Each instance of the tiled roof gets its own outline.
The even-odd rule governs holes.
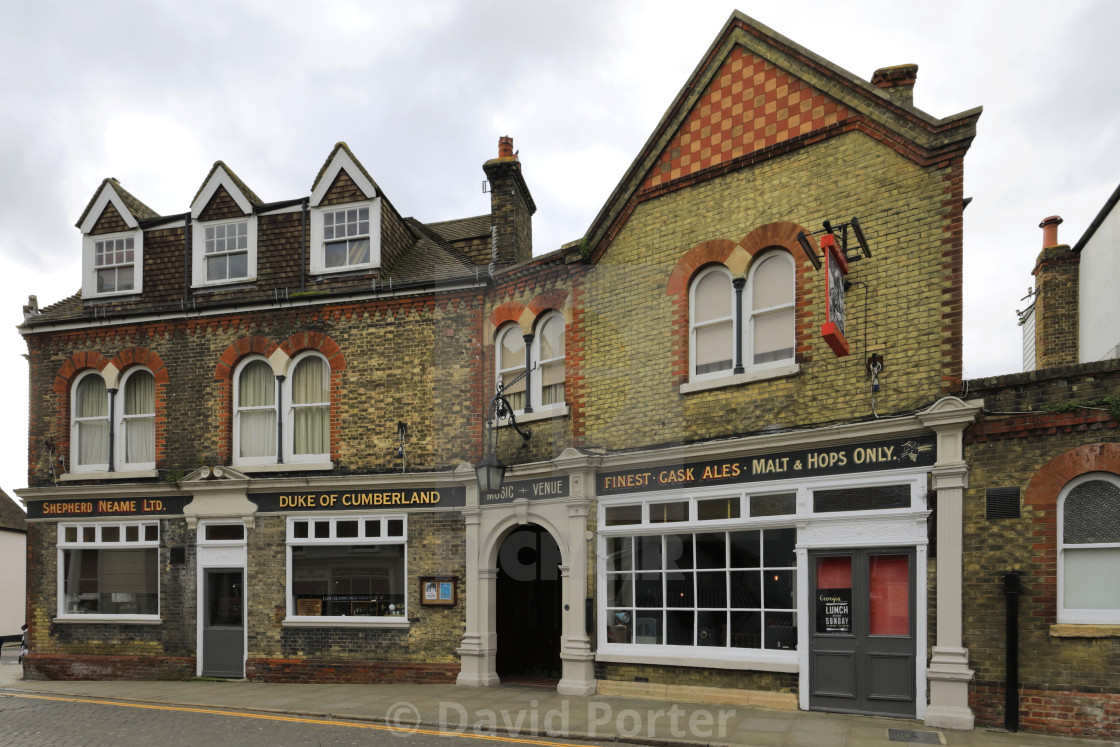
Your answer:
[[[451,242],[465,239],[482,237],[490,235],[491,217],[489,213],[480,216],[430,223],[425,225],[445,240]]]
[[[192,206],[219,167],[221,167],[230,177],[239,190],[252,205],[261,207],[264,203],[223,161],[217,160],[200,185],[191,201]]]
[[[477,275],[478,267],[460,252],[447,244],[445,240],[429,227],[412,218],[404,219],[417,240],[401,257],[394,266],[381,273],[382,278],[392,278],[394,284],[410,285],[416,283],[472,279]]]
[[[112,178],[106,178],[96,190],[75,225],[80,227],[93,207],[97,199],[107,184],[111,184],[113,188],[133,217],[137,220],[159,218],[159,214],[146,205],[141,201],[122,187],[118,181]]]
[[[26,531],[26,515],[16,502],[0,488],[0,529],[14,530],[19,531]]]

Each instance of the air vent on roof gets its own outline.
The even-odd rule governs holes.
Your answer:
[[[989,488],[986,492],[986,519],[1007,519],[1020,517],[1020,487]]]

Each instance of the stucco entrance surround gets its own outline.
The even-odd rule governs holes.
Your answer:
[[[552,477],[558,471],[568,476],[568,497],[530,500],[523,497],[495,505],[479,506],[477,491],[468,496],[468,508],[464,511],[466,528],[466,631],[458,652],[463,664],[456,684],[468,686],[498,686],[499,680],[495,667],[497,647],[496,618],[498,555],[504,539],[517,527],[534,524],[546,530],[556,542],[560,552],[561,600],[561,652],[562,675],[556,691],[564,694],[589,695],[595,692],[594,661],[586,626],[586,600],[591,596],[588,584],[589,556],[593,535],[588,525],[593,485],[592,474],[598,460],[569,448],[551,463],[529,466],[510,475],[510,481]]]

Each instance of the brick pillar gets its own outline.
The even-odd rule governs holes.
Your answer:
[[[499,156],[484,163],[483,168],[490,185],[491,202],[492,260],[498,266],[516,265],[527,261],[532,257],[532,233],[531,218],[537,209],[521,172],[521,166],[518,156],[514,151],[512,138],[504,136],[499,139]]]
[[[1080,254],[1071,251],[1068,245],[1057,243],[1057,227],[1063,220],[1057,216],[1050,216],[1039,225],[1044,230],[1044,247],[1038,256],[1034,270],[1036,299],[1034,308],[1035,320],[1036,369],[1077,364],[1079,359],[1079,268]]]
[[[913,91],[919,66],[915,64],[907,64],[882,68],[876,70],[872,77],[872,84],[882,89],[894,102],[913,106]]]

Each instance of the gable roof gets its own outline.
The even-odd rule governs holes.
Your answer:
[[[736,10],[723,27],[593,221],[585,236],[593,261],[597,261],[636,203],[665,191],[667,182],[680,177],[706,178],[853,128],[862,130],[914,160],[926,164],[964,152],[975,135],[975,124],[982,110],[978,107],[940,120],[910,105],[893,100],[883,90],[839,67]],[[688,171],[674,173],[674,138],[679,143],[697,120],[706,118],[709,127],[713,118],[702,101],[706,96],[709,103],[722,98],[725,89],[743,96],[741,89],[758,81],[763,85],[757,96],[732,115],[741,117],[748,107],[761,105],[764,121],[741,137],[738,147],[700,158]],[[794,104],[800,113],[804,95],[808,97],[809,121],[783,125],[765,118],[775,113],[779,103]],[[654,166],[664,169],[669,178],[654,178]],[[786,86],[784,102],[779,102],[779,80]],[[738,73],[740,80],[728,80]]]
[[[222,161],[218,159],[213,165],[192,199],[191,206],[192,217],[196,218],[204,209],[219,186],[225,186],[226,190],[242,209],[246,213],[251,212],[253,207],[259,207],[265,203]]]
[[[1072,251],[1080,253],[1120,200],[1120,185],[1114,191],[1094,218],[1084,233],[1073,248]]]
[[[22,532],[26,532],[26,515],[13,499],[8,496],[1,488],[0,491],[0,530],[9,530]]]
[[[123,206],[134,222],[146,219],[160,218],[159,214],[123,188],[115,178],[105,178],[92,196],[75,225],[81,229],[89,216],[95,221],[100,217],[100,212],[96,215],[90,216],[91,212],[108,190],[112,194],[108,199],[115,195],[114,205],[118,202]]]
[[[317,205],[333,182],[335,177],[340,169],[345,169],[350,177],[369,198],[383,194],[381,189],[354,155],[345,142],[339,141],[334,147],[317,174],[311,188],[311,205]],[[345,168],[352,165],[353,169]]]

